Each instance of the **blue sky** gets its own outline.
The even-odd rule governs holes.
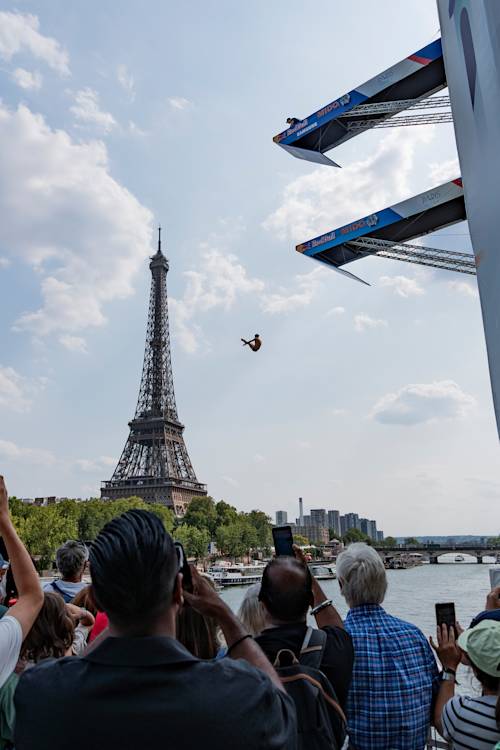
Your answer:
[[[121,2],[49,3],[20,1],[0,9],[0,464],[13,495],[96,495],[101,480],[109,478],[124,444],[136,402],[142,362],[150,278],[146,259],[153,252],[158,221],[165,227],[176,396],[188,447],[199,480],[207,483],[211,494],[244,509],[287,510],[294,518],[299,494],[307,507],[337,508],[376,518],[386,534],[497,533],[500,526],[500,467],[476,280],[375,258],[361,261],[357,271],[373,285],[369,288],[350,282],[294,252],[294,244],[459,175],[452,126],[376,131],[358,137],[335,152],[342,171],[296,161],[274,145],[271,136],[283,129],[287,115],[304,116],[439,36],[435,1],[316,2],[313,7],[300,2]],[[436,246],[470,249],[466,223],[431,237]],[[240,348],[239,338],[260,331],[264,344],[258,356]]]

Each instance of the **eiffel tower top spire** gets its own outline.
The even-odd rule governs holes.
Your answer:
[[[206,495],[206,487],[198,482],[183,439],[184,426],[179,422],[175,397],[171,359],[168,304],[166,279],[170,264],[161,249],[161,227],[158,227],[158,251],[151,257],[149,267],[152,275],[144,360],[138,399],[133,420],[129,423],[130,434],[111,480],[102,484],[101,497],[113,499],[137,495],[150,502],[159,502],[173,507],[176,515],[182,515],[189,501],[196,495]]]

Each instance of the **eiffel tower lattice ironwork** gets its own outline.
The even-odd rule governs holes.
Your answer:
[[[158,251],[151,259],[150,266],[152,278],[144,361],[138,400],[134,418],[129,423],[130,433],[111,480],[103,482],[101,488],[101,498],[111,499],[138,496],[147,502],[157,502],[171,507],[176,515],[183,515],[192,497],[207,495],[206,486],[198,481],[189,457],[183,437],[184,425],[179,421],[175,398],[171,358],[167,290],[166,280],[169,264],[161,249],[161,228],[159,228]]]

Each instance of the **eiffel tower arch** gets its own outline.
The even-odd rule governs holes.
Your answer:
[[[148,502],[162,504],[172,508],[176,516],[184,515],[187,505],[193,497],[207,495],[206,486],[197,480],[183,437],[184,425],[179,421],[175,398],[171,357],[167,289],[166,280],[169,264],[161,249],[161,229],[159,229],[158,248],[149,265],[152,276],[144,361],[137,405],[134,417],[129,423],[130,433],[111,480],[103,482],[101,486],[101,498],[108,500],[137,496]]]

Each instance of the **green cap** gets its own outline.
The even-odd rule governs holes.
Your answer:
[[[458,637],[458,644],[461,649],[466,652],[474,666],[489,675],[500,678],[500,622],[491,620],[483,620],[474,627],[466,630]]]

